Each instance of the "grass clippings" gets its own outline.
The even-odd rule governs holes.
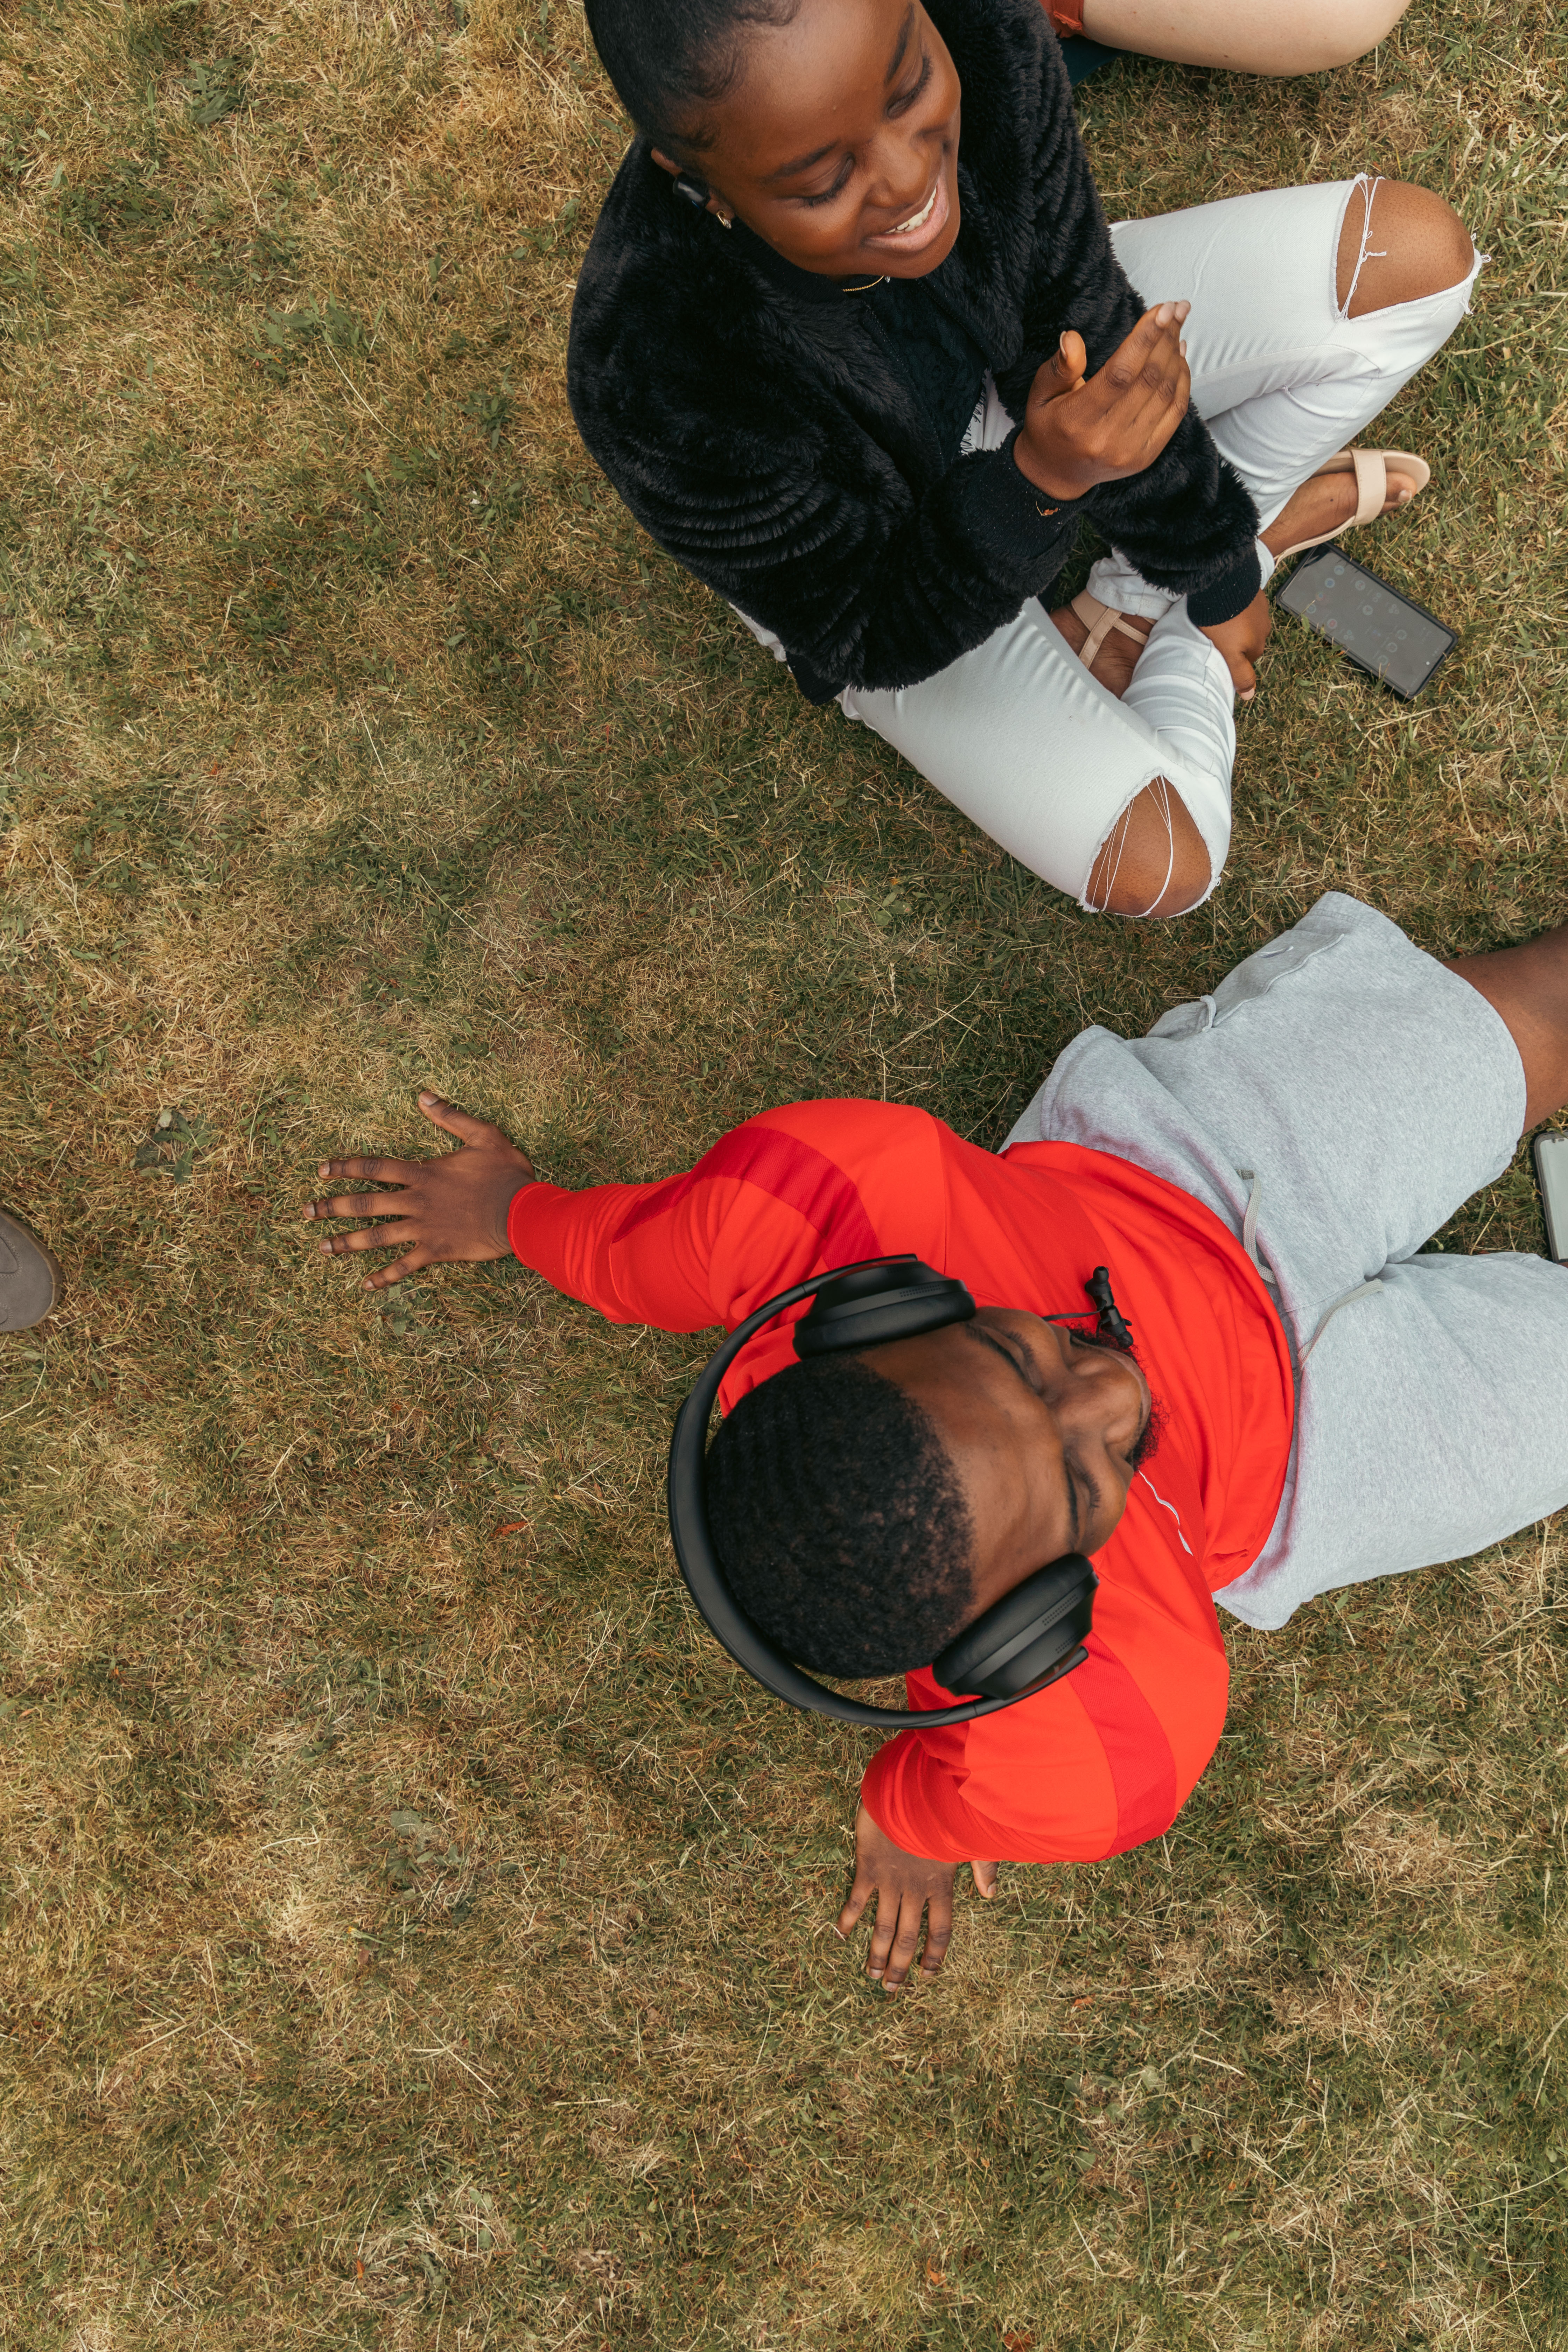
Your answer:
[[[994,1906],[967,1899],[943,1979],[888,2003],[831,1935],[867,1738],[768,1702],[692,1623],[661,1525],[663,1436],[705,1343],[610,1328],[510,1266],[433,1273],[383,1298],[315,1255],[295,1213],[329,1150],[425,1148],[420,1081],[502,1120],[562,1181],[661,1175],[763,1105],[813,1091],[911,1097],[987,1143],[1085,1021],[1142,1026],[1337,886],[1365,894],[1447,953],[1520,938],[1568,912],[1563,763],[1563,28],[1547,0],[1460,13],[1420,0],[1373,59],[1279,86],[1127,61],[1087,85],[1081,116],[1113,215],[1372,167],[1447,193],[1492,257],[1472,317],[1392,412],[1390,438],[1432,455],[1434,487],[1398,525],[1354,544],[1462,633],[1432,692],[1402,707],[1283,622],[1241,738],[1233,866],[1209,906],[1159,929],[1089,920],[1006,860],[866,730],[809,709],[731,616],[637,533],[574,439],[562,385],[573,276],[626,131],[566,0],[18,1],[0,26],[0,740],[5,1202],[49,1237],[71,1286],[47,1327],[0,1341],[6,1594],[0,1690],[0,2340],[22,2352],[828,2346],[1086,2352],[1568,2346],[1563,1530],[1552,1523],[1479,1559],[1317,1603],[1275,1637],[1228,1627],[1236,1698],[1217,1759],[1169,1839],[1095,1869],[1005,1869]],[[1541,1245],[1523,1161],[1444,1235],[1447,1247]]]

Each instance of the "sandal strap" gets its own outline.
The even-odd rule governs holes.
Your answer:
[[[1090,667],[1107,636],[1113,629],[1131,638],[1142,647],[1146,641],[1146,633],[1131,626],[1125,616],[1085,590],[1072,600],[1069,608],[1089,632],[1078,656],[1086,667]]]
[[[1382,451],[1354,447],[1349,453],[1352,462],[1357,490],[1356,509],[1349,523],[1341,528],[1361,527],[1381,516],[1388,496],[1386,465]]]

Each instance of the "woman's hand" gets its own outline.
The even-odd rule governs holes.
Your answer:
[[[1086,382],[1087,348],[1076,331],[1063,332],[1058,352],[1039,368],[1032,383],[1021,432],[1014,445],[1015,460],[1029,480],[1051,499],[1074,499],[1099,482],[1128,478],[1147,468],[1166,446],[1189,404],[1190,378],[1180,331],[1190,311],[1189,302],[1163,302],[1146,313],[1103,367]]]
[[[319,1176],[402,1186],[396,1194],[374,1193],[339,1196],[307,1204],[305,1218],[378,1218],[386,1221],[370,1229],[324,1239],[320,1247],[327,1255],[390,1248],[405,1253],[395,1264],[371,1274],[365,1287],[382,1289],[433,1263],[492,1260],[510,1255],[507,1229],[509,1206],[521,1187],[535,1179],[531,1163],[494,1124],[465,1114],[432,1092],[422,1092],[418,1106],[433,1124],[458,1139],[464,1149],[426,1160],[356,1157],[321,1163]]]
[[[920,1974],[928,1979],[940,1969],[951,1938],[955,1865],[910,1854],[885,1835],[862,1803],[858,1810],[856,1827],[856,1868],[851,1891],[835,1923],[840,1937],[848,1937],[873,1894],[877,1895],[877,1916],[867,1963],[868,1973],[891,1993],[903,1987],[920,1940],[922,1914],[927,1915],[927,1931]],[[974,1860],[971,1864],[977,1891],[988,1900],[994,1894],[998,1864],[993,1861]]]
[[[1240,614],[1225,623],[1202,630],[1226,659],[1236,691],[1241,700],[1252,700],[1257,682],[1255,666],[1268,640],[1271,625],[1271,607],[1266,593],[1260,590],[1251,604]]]

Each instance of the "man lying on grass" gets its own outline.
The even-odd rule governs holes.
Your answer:
[[[1506,1169],[1521,1133],[1568,1102],[1568,929],[1509,950],[1438,964],[1379,913],[1331,893],[1293,929],[1135,1042],[1091,1027],[1062,1054],[998,1156],[966,1143],[922,1111],[876,1102],[815,1100],[766,1112],[721,1139],[688,1174],[570,1192],[542,1180],[500,1130],[426,1093],[421,1108],[465,1148],[430,1161],[356,1157],[323,1163],[321,1176],[402,1186],[399,1196],[342,1192],[308,1206],[307,1217],[387,1220],[322,1242],[327,1254],[396,1249],[374,1289],[438,1261],[516,1256],[605,1316],[686,1332],[738,1322],[784,1288],[832,1266],[904,1251],[965,1282],[980,1307],[974,1319],[853,1354],[795,1362],[788,1322],[770,1323],[731,1370],[707,1472],[710,1516],[731,1586],[760,1628],[805,1666],[847,1677],[906,1671],[912,1706],[950,1704],[923,1663],[1037,1568],[1070,1551],[1092,1554],[1100,1581],[1085,1664],[1000,1714],[889,1739],[865,1774],[845,1934],[878,1895],[868,1968],[890,1990],[905,1982],[929,1908],[922,1969],[935,1972],[950,1938],[954,1866],[969,1859],[982,1894],[994,1890],[997,1859],[1086,1861],[1120,1853],[1168,1829],[1220,1737],[1227,1674],[1214,1599],[1251,1626],[1273,1629],[1318,1592],[1473,1553],[1568,1503],[1568,1270],[1534,1256],[1416,1254],[1468,1195]],[[1042,1318],[1082,1310],[1084,1280],[1104,1264],[1136,1344],[1130,1357]]]

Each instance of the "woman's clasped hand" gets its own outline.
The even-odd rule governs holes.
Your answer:
[[[1087,354],[1082,336],[1074,330],[1063,331],[1057,350],[1037,371],[1014,451],[1015,461],[1027,478],[1049,499],[1060,502],[1073,501],[1099,483],[1122,479],[1145,470],[1163,453],[1189,405],[1190,380],[1181,332],[1192,307],[1184,301],[1165,301],[1145,313],[1101,368],[1086,378]]]
[[[1015,463],[1044,497],[1066,504],[1100,483],[1127,478],[1147,469],[1163,453],[1189,405],[1191,384],[1183,331],[1192,306],[1186,300],[1163,303],[1147,311],[1100,369],[1088,377],[1084,339],[1074,331],[1064,331],[1057,351],[1037,372],[1014,449]],[[1249,700],[1257,688],[1256,666],[1270,632],[1270,606],[1261,590],[1239,615],[1203,629],[1225,659],[1237,694]],[[1137,651],[1124,636],[1112,654],[1103,682],[1122,693],[1136,664]],[[1087,633],[1066,608],[1056,619],[1064,635],[1082,641]]]

